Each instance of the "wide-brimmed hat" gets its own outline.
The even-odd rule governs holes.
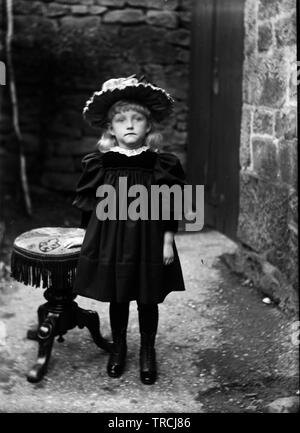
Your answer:
[[[143,77],[138,79],[135,75],[129,76],[131,77],[111,79],[103,83],[101,90],[94,92],[91,98],[87,101],[83,111],[84,118],[89,122],[91,126],[98,127],[103,127],[107,122],[107,115],[110,107],[119,100],[125,100],[138,102],[144,105],[149,109],[154,120],[159,122],[165,118],[171,113],[174,100],[164,89],[148,82]]]

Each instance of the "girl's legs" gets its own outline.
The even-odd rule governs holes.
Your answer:
[[[158,324],[158,304],[138,304],[138,310],[140,333],[141,337],[140,358],[140,373],[141,381],[145,384],[153,384],[156,380],[157,375],[156,362],[155,347],[154,349],[156,335]]]
[[[109,309],[110,321],[112,333],[113,341],[113,350],[110,355],[109,360],[107,366],[107,372],[110,377],[118,377],[122,375],[125,366],[125,362],[127,351],[126,337],[129,313],[129,302],[123,303],[117,303],[111,302]]]

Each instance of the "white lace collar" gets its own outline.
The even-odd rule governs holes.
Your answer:
[[[137,155],[149,149],[149,146],[142,146],[136,149],[126,149],[119,146],[115,146],[111,148],[110,151],[115,152],[116,152],[127,155],[128,156],[132,156]]]

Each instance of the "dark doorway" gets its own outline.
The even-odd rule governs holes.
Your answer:
[[[242,78],[244,31],[244,0],[194,0],[193,8],[191,62],[190,123],[190,130],[187,159],[187,174],[190,184],[205,184],[205,225],[212,227],[232,238],[236,238],[239,206],[239,157],[242,99]]]

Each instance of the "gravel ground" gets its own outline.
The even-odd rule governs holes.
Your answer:
[[[106,373],[107,354],[95,346],[87,330],[77,328],[67,332],[63,344],[55,341],[47,375],[37,384],[27,383],[26,374],[35,361],[37,352],[37,343],[26,339],[26,330],[35,324],[37,307],[44,302],[42,290],[23,285],[12,280],[7,281],[0,287],[0,324],[6,335],[0,346],[0,412],[51,412],[92,413],[117,412],[148,413],[152,412],[195,413],[218,412],[263,412],[266,405],[277,398],[295,395],[298,388],[298,347],[292,344],[292,320],[288,318],[272,304],[268,306],[262,302],[262,295],[228,270],[220,258],[222,254],[234,251],[237,245],[217,231],[203,231],[199,233],[184,233],[175,235],[186,284],[186,292],[171,293],[160,307],[160,316],[156,347],[159,373],[157,382],[150,386],[143,385],[139,379],[138,353],[139,349],[139,336],[136,304],[132,301],[128,331],[128,356],[126,370],[120,379],[109,378]],[[101,332],[109,338],[108,304],[87,299],[78,296],[76,300],[80,307],[98,311],[101,318]]]

